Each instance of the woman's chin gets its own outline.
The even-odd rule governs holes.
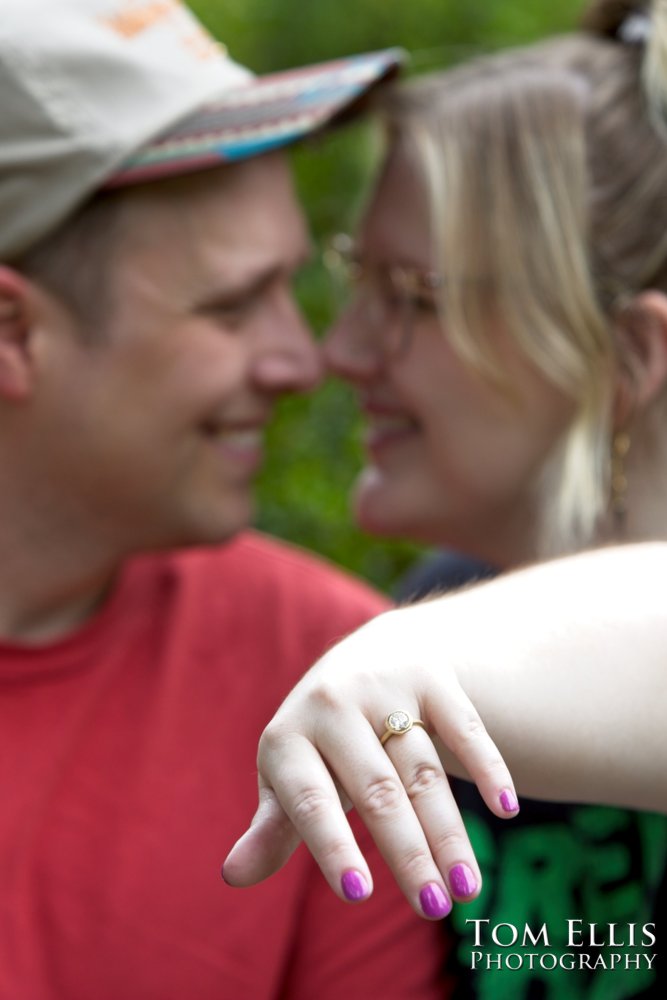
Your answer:
[[[420,545],[461,547],[460,524],[442,495],[434,489],[428,479],[405,476],[392,476],[373,466],[363,468],[352,491],[352,510],[356,522],[363,531],[374,536],[411,542]]]
[[[391,483],[375,467],[368,467],[363,470],[354,487],[352,505],[355,519],[360,528],[366,533],[383,537],[409,539],[418,532],[415,513],[406,508],[407,497],[396,496]]]

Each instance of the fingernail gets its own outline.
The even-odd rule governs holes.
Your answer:
[[[448,915],[451,912],[452,906],[451,902],[440,886],[436,883],[429,883],[420,890],[419,898],[422,910],[425,916],[433,918],[441,918]]]
[[[454,895],[464,898],[473,895],[477,889],[477,880],[471,869],[466,865],[461,863],[452,867],[449,872],[449,879],[450,887]]]
[[[507,789],[505,789],[499,796],[500,803],[504,811],[508,813],[519,812],[519,804],[513,792]]]
[[[358,901],[366,898],[369,894],[369,889],[368,884],[364,876],[359,871],[351,869],[347,871],[342,875],[341,882],[342,890],[345,897],[348,901]]]

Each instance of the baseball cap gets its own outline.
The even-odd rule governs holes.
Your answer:
[[[180,0],[0,0],[0,259],[12,260],[50,233],[97,189],[116,187],[189,172],[283,147],[324,127],[350,107],[381,80],[395,73],[404,59],[400,48],[361,54],[326,63],[259,77],[234,61]]]

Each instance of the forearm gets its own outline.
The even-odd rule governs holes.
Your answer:
[[[590,553],[521,571],[462,593],[430,601],[401,612],[404,628],[417,639],[415,655],[434,669],[447,658],[507,762],[520,793],[539,798],[604,802],[667,811],[667,596],[659,582],[667,579],[667,544],[657,543]],[[461,764],[439,744],[448,771],[461,775]]]

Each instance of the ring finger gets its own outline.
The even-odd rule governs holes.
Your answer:
[[[452,896],[459,900],[469,900],[478,895],[482,883],[480,871],[455,799],[435,748],[430,738],[417,719],[412,726],[393,732],[386,730],[382,737],[385,749],[401,780],[427,840],[431,852]],[[396,712],[391,714],[400,717],[409,713]]]

